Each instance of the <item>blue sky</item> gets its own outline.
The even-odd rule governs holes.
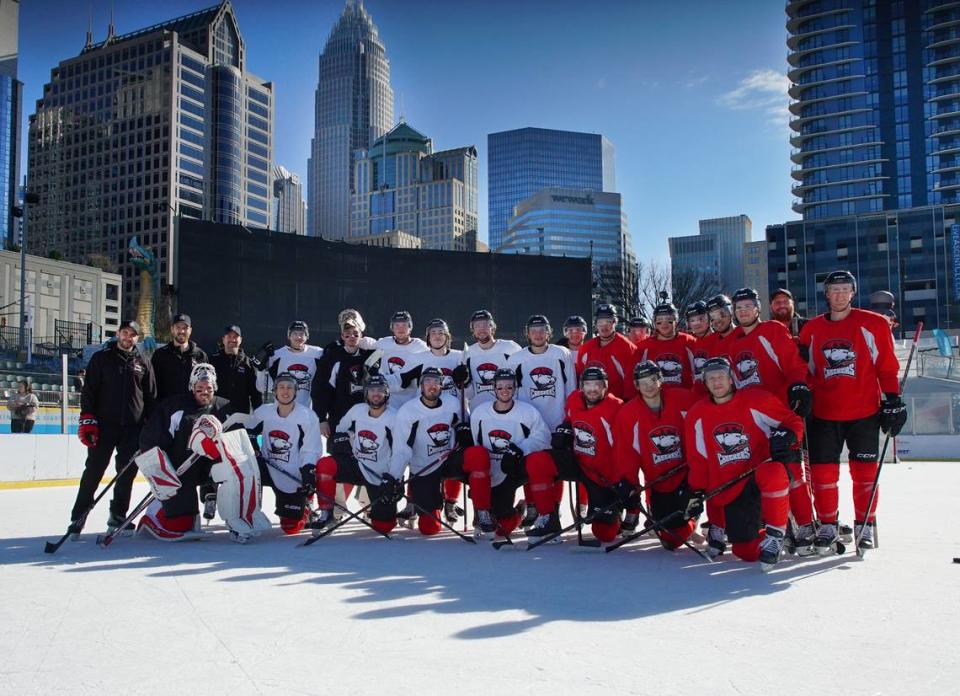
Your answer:
[[[791,210],[789,147],[786,108],[784,3],[767,0],[366,0],[390,59],[397,114],[430,137],[438,150],[475,143],[481,156],[480,234],[486,239],[486,135],[491,132],[529,126],[603,133],[616,147],[617,189],[622,193],[635,246],[642,259],[667,259],[667,236],[697,233],[697,219],[746,213],[753,219],[755,240],[763,237],[763,226],[798,217]],[[274,82],[276,94],[276,161],[305,178],[319,53],[344,1],[234,0],[234,7],[247,48],[247,70]],[[105,37],[111,5],[109,1],[23,0],[20,13],[20,79],[25,82],[25,118],[31,112],[53,65],[81,50],[92,6],[95,41]],[[121,34],[214,4],[211,0],[167,0],[163,3],[115,0],[115,23]]]

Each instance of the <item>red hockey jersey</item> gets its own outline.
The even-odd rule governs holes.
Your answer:
[[[693,378],[695,370],[694,357],[694,350],[697,340],[687,333],[680,332],[670,340],[661,340],[655,334],[641,343],[637,351],[637,361],[648,360],[655,362],[661,367],[663,386],[672,388],[681,387],[688,389],[693,386]]]
[[[826,420],[847,421],[873,416],[879,409],[882,393],[899,393],[898,375],[899,363],[895,353],[890,325],[883,316],[866,310],[853,309],[845,319],[831,322],[828,315],[821,315],[807,322],[801,330],[800,345],[806,347],[809,352],[810,385],[813,393],[813,416]]]
[[[808,368],[801,358],[796,344],[783,325],[774,321],[764,321],[757,324],[753,331],[747,335],[740,326],[731,334],[728,348],[735,384],[738,389],[761,387],[787,402],[787,390],[793,383],[807,383]]]
[[[609,393],[601,402],[591,408],[587,407],[579,389],[567,397],[566,416],[574,431],[574,452],[578,462],[586,475],[592,480],[602,486],[611,486],[619,481],[619,472],[614,456],[614,441],[613,430],[616,416],[624,401]]]
[[[695,399],[692,391],[680,388],[664,390],[661,395],[662,403],[660,413],[654,413],[639,395],[621,408],[615,421],[614,436],[616,457],[620,472],[620,478],[639,486],[639,470],[643,471],[645,482],[650,482],[676,466],[687,462],[684,435],[685,418]],[[676,473],[652,486],[655,491],[666,492],[674,490],[682,481],[687,471],[685,467]]]
[[[685,441],[690,469],[688,481],[693,489],[712,490],[769,459],[769,435],[772,429],[785,428],[793,431],[801,442],[804,422],[779,399],[763,389],[757,388],[736,392],[730,401],[718,405],[708,398],[699,400],[688,413],[685,425]],[[723,506],[735,499],[746,484],[746,479],[719,494],[712,500]]]
[[[598,336],[582,343],[577,356],[577,366],[578,376],[589,363],[596,362],[603,364],[608,374],[609,393],[621,399],[628,399],[633,397],[636,393],[632,377],[632,370],[634,363],[635,346],[625,337],[617,333],[610,342],[602,347]]]

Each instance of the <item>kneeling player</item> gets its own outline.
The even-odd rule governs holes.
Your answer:
[[[211,365],[202,362],[193,368],[189,382],[191,392],[169,396],[152,414],[140,436],[141,454],[136,461],[156,497],[141,519],[138,528],[161,540],[174,541],[192,537],[199,528],[199,506],[197,488],[211,479],[220,485],[217,498],[218,511],[230,530],[232,540],[242,543],[271,525],[260,510],[260,480],[254,452],[246,433],[241,430],[223,433],[221,422],[229,411],[229,401],[215,396],[217,374]],[[183,472],[176,471],[193,453],[196,460]]]
[[[403,490],[402,484],[389,474],[389,470],[394,442],[394,422],[396,411],[388,407],[389,387],[383,375],[375,374],[368,377],[363,388],[363,402],[352,406],[340,420],[330,441],[330,455],[320,459],[314,467],[306,466],[301,469],[302,480],[308,487],[314,480],[318,501],[318,511],[316,519],[311,525],[314,535],[321,535],[323,528],[334,523],[333,511],[337,483],[347,483],[366,487],[368,496],[372,502],[370,511],[371,527],[386,535],[396,526],[396,504],[402,496]]]
[[[494,399],[483,403],[471,412],[470,422],[474,445],[464,451],[464,467],[481,470],[485,464],[489,466],[491,487],[490,508],[497,537],[508,537],[519,524],[524,510],[514,507],[515,492],[526,480],[526,468],[538,460],[549,459],[549,453],[545,451],[550,444],[550,433],[538,411],[528,403],[515,400],[516,374],[512,369],[502,368],[497,370],[492,381]],[[551,491],[551,502],[547,509],[552,509],[555,499]]]
[[[730,485],[708,501],[710,528],[708,553],[713,556],[722,554],[724,530],[735,555],[746,561],[761,561],[763,571],[769,571],[779,559],[783,545],[789,510],[789,479],[786,466],[798,461],[801,455],[799,445],[803,430],[803,421],[776,397],[761,389],[735,391],[730,363],[725,357],[710,358],[704,365],[704,382],[710,396],[699,401],[688,412],[685,432],[690,466],[689,483],[696,490],[688,506],[687,517],[696,518],[703,510],[704,491]],[[731,482],[742,474],[749,474],[735,484]]]
[[[580,389],[572,393],[566,403],[566,420],[553,435],[551,449],[546,457],[530,457],[526,467],[535,504],[541,513],[527,534],[534,540],[556,533],[560,528],[559,515],[554,486],[557,480],[582,482],[587,490],[588,514],[594,536],[602,542],[612,541],[618,533],[620,524],[620,503],[616,486],[619,482],[619,471],[613,457],[613,426],[622,401],[608,392],[608,382],[606,370],[600,364],[587,366],[580,377]],[[624,499],[628,499],[632,486],[619,487],[625,491]]]
[[[662,389],[661,368],[654,361],[640,361],[634,368],[633,377],[638,396],[624,405],[617,414],[614,431],[615,452],[621,478],[635,488],[639,487],[639,471],[643,471],[651,520],[672,519],[666,528],[655,531],[664,547],[670,550],[678,548],[695,531],[696,519],[684,520],[680,513],[686,512],[691,491],[687,483],[688,468],[684,436],[684,421],[694,399],[691,391],[683,388]],[[631,532],[637,528],[638,514],[628,509],[622,525],[625,530]]]
[[[323,452],[317,415],[310,409],[296,402],[298,381],[292,374],[284,372],[274,377],[273,388],[276,403],[264,404],[257,408],[247,422],[247,429],[256,434],[262,434],[263,443],[259,460],[261,480],[274,490],[276,501],[275,512],[279,518],[281,528],[285,534],[294,534],[302,530],[308,517],[307,500],[307,491],[301,484],[301,468],[305,465],[313,465]]]
[[[420,376],[420,397],[406,403],[397,414],[392,462],[390,472],[394,479],[400,479],[409,464],[410,476],[408,499],[419,513],[418,528],[423,535],[433,535],[441,531],[440,508],[444,500],[443,490],[447,481],[464,481],[468,482],[476,513],[475,537],[490,533],[496,529],[490,511],[490,459],[479,455],[472,446],[469,423],[461,421],[458,414],[459,404],[457,400],[443,394],[443,373],[436,367],[422,368]]]

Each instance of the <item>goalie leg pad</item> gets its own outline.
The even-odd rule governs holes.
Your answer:
[[[155,497],[162,502],[174,496],[181,487],[181,481],[176,471],[177,467],[173,464],[167,454],[157,446],[137,456],[135,460],[137,466],[146,479]]]
[[[261,510],[261,485],[259,468],[249,439],[243,431],[231,431],[220,436],[219,446],[223,456],[211,469],[211,478],[220,484],[217,499],[218,513],[230,530],[242,536],[255,536],[272,525]]]

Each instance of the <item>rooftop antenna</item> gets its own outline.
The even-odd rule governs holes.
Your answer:
[[[93,43],[92,36],[93,10],[92,3],[89,6],[88,28],[86,34],[86,39],[84,47],[85,51],[86,50],[91,48]]]
[[[400,107],[399,123],[405,123],[404,110],[404,105],[402,91],[399,95]]]
[[[116,35],[114,21],[114,3],[111,1],[110,20],[108,29],[107,42],[108,42],[115,38]]]

